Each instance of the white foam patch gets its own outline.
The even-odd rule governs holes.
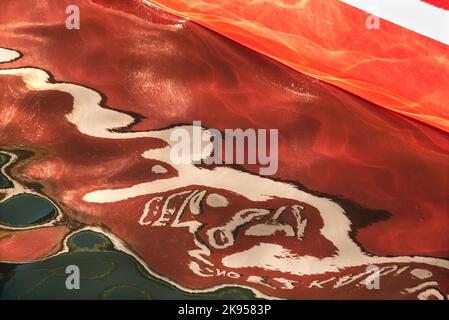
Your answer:
[[[20,57],[20,53],[14,50],[4,48],[0,48],[0,63],[9,62],[15,60]]]
[[[221,195],[214,193],[212,193],[208,195],[206,199],[206,204],[211,207],[218,208],[227,207],[229,204],[229,202],[227,198]]]
[[[444,300],[444,298],[443,294],[436,289],[434,288],[429,288],[424,291],[419,293],[417,297],[419,301],[420,300],[430,300],[435,299],[440,300]]]
[[[167,173],[168,172],[167,169],[160,165],[155,165],[153,166],[151,171],[154,173],[159,174]]]
[[[294,228],[289,225],[283,225],[263,224],[258,224],[250,227],[245,231],[245,235],[252,236],[272,236],[279,232],[283,232],[286,236],[294,236],[295,234],[293,229]]]
[[[410,273],[415,277],[422,280],[422,279],[426,279],[431,277],[433,275],[431,271],[423,269],[417,268],[415,269],[413,269]]]

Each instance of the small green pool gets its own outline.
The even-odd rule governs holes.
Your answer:
[[[57,213],[57,209],[51,202],[44,198],[31,194],[19,194],[1,203],[0,204],[0,224],[15,227],[26,227],[47,222],[53,219]]]

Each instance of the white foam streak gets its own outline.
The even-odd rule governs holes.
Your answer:
[[[9,62],[17,59],[20,57],[20,53],[14,50],[12,50],[4,48],[0,48],[0,63]]]

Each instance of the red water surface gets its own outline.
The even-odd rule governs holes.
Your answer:
[[[421,0],[427,3],[431,4],[437,7],[447,10],[449,10],[449,2],[448,2],[444,0]]]
[[[45,227],[22,231],[14,231],[0,230],[1,247],[0,248],[0,261],[25,262],[30,262],[56,253],[62,249],[62,242],[69,229],[65,226],[59,226],[55,227]]]
[[[317,0],[313,1],[291,0],[259,1],[199,0],[156,0],[152,2],[171,12],[187,17],[240,43],[290,66],[295,69],[343,88],[388,109],[432,125],[449,132],[449,110],[446,102],[449,98],[449,91],[445,89],[449,83],[449,46],[389,22],[380,19],[380,29],[367,29],[366,24],[369,14],[337,0]],[[447,1],[428,1],[440,7],[447,8]]]
[[[378,256],[415,255],[449,258],[449,199],[449,135],[443,131],[396,114],[342,90],[293,70],[196,24],[131,1],[75,1],[81,10],[81,30],[66,30],[65,25],[65,6],[74,1],[4,1],[0,24],[0,46],[20,51],[24,56],[14,62],[2,64],[1,69],[30,66],[47,70],[55,81],[74,83],[95,89],[104,95],[103,106],[132,114],[139,120],[127,131],[153,130],[201,119],[203,126],[223,130],[227,128],[279,128],[279,169],[272,179],[287,180],[332,198],[346,208],[355,228],[364,224],[352,235],[364,251]],[[103,139],[84,135],[64,117],[73,109],[73,96],[57,91],[30,91],[18,76],[0,76],[0,144],[5,151],[26,150],[35,152],[33,156],[14,165],[12,175],[24,183],[38,183],[46,195],[57,203],[65,217],[58,232],[67,233],[82,224],[106,226],[157,273],[187,288],[202,289],[225,282],[253,286],[267,293],[288,297],[323,297],[322,292],[284,291],[277,293],[263,285],[225,277],[200,278],[193,275],[187,267],[190,258],[185,254],[193,245],[191,235],[183,230],[150,228],[137,223],[146,204],[150,199],[148,195],[106,204],[88,203],[82,198],[91,191],[129,187],[139,183],[177,176],[177,171],[167,166],[168,172],[160,176],[151,173],[151,167],[160,162],[140,157],[145,150],[162,147],[164,143],[157,139]],[[28,261],[49,255],[60,247],[60,234],[44,230],[37,237],[32,230],[20,233],[48,245],[47,250],[28,252],[28,242],[12,244],[20,254],[6,255],[2,248],[11,248],[11,241],[0,238],[1,259],[12,261]],[[284,239],[273,239],[298,253],[324,257],[335,250],[331,243],[317,239],[321,221],[312,217],[313,209],[305,209],[313,227],[303,248]],[[217,226],[243,207],[275,208],[291,204],[282,198],[260,203],[252,203],[236,194],[225,193],[234,206],[205,217],[204,223]],[[257,273],[273,277],[278,276],[276,272],[245,269],[246,274]],[[219,266],[227,250],[214,252],[213,262]],[[241,250],[255,244],[249,238],[237,244]],[[198,185],[186,189],[221,193]],[[245,170],[257,173],[258,166],[243,166]],[[358,290],[350,292],[348,297],[357,297]],[[374,210],[387,211],[387,218]],[[370,225],[365,221],[380,221]]]

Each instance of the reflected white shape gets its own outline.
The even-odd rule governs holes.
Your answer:
[[[413,276],[419,279],[425,279],[429,278],[434,274],[428,270],[416,268],[409,272],[413,275]]]
[[[432,298],[434,298],[438,300],[444,300],[444,296],[438,290],[434,288],[431,288],[419,293],[417,297],[420,300],[432,300]]]
[[[4,48],[0,48],[0,63],[13,61],[20,57],[20,53],[14,50]]]
[[[227,207],[229,204],[229,202],[227,198],[223,196],[216,193],[211,193],[207,196],[206,200],[206,204],[211,207],[217,208],[222,207]]]
[[[167,173],[168,171],[167,169],[160,165],[154,165],[151,170],[153,173],[160,174]]]

